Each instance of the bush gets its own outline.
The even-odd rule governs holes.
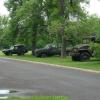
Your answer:
[[[95,43],[91,45],[91,47],[94,51],[94,56],[99,59],[100,59],[100,44]]]

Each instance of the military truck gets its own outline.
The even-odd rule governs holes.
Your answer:
[[[44,48],[36,49],[35,52],[35,56],[38,57],[45,57],[49,56],[60,55],[61,53],[60,48],[59,48],[55,45],[51,44],[47,44]]]
[[[71,56],[73,61],[84,61],[89,60],[92,56],[93,58],[94,52],[90,47],[89,43],[92,42],[96,43],[99,41],[96,41],[96,36],[88,36],[84,38],[83,37],[83,42],[85,43],[78,45],[77,45],[72,49]]]
[[[56,56],[60,56],[61,54],[61,46],[60,45],[58,46],[54,44],[47,44],[44,48],[36,49],[35,52],[35,56],[38,57],[43,57]],[[66,55],[69,56],[71,51],[71,49],[70,48],[66,48]]]
[[[2,50],[3,53],[8,56],[11,55],[15,54],[19,55],[23,55],[28,52],[28,51],[25,46],[26,45],[20,44],[12,46],[11,47],[10,49],[6,49]]]
[[[94,51],[90,48],[89,44],[83,44],[75,46],[72,50],[71,56],[73,61],[82,61],[89,60],[92,56],[93,58]]]

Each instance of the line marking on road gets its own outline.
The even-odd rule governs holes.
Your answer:
[[[27,62],[31,63],[38,64],[46,65],[55,67],[56,65],[56,68],[60,68],[69,69],[77,70],[87,72],[95,73],[100,74],[100,71],[93,70],[89,69],[78,68],[66,66],[54,64],[51,64],[43,62],[38,62],[34,61],[24,60],[19,59],[11,58],[0,57],[2,59],[6,59],[18,61]]]

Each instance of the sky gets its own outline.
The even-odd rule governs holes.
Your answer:
[[[90,16],[92,14],[98,14],[96,15],[100,16],[100,1],[98,0],[90,0],[90,3],[88,7],[86,7],[88,12],[89,12]]]
[[[6,0],[0,0],[0,15],[8,15],[9,14],[7,10],[4,5],[4,1]]]
[[[90,15],[93,14],[98,14],[96,15],[100,16],[100,1],[96,0],[90,0],[90,5],[86,7],[86,8]],[[8,15],[9,13],[5,7],[4,6],[4,1],[6,0],[0,0],[0,15]]]

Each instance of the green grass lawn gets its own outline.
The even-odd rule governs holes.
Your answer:
[[[11,56],[5,56],[4,54],[0,53],[1,58],[2,57],[6,57],[19,59],[32,61],[43,62],[53,64],[63,65],[67,67],[67,66],[81,68],[86,69],[90,69],[100,71],[100,60],[93,59],[93,57],[90,61],[82,62],[78,62],[72,61],[70,57],[67,57],[63,59],[59,57],[54,57],[40,58],[35,57],[30,54],[26,54],[25,56],[19,56],[15,55]]]
[[[12,97],[4,100],[70,100],[66,97],[60,96],[34,96],[32,97],[25,97],[21,98],[15,97],[16,98]],[[0,100],[2,100],[1,98]]]

